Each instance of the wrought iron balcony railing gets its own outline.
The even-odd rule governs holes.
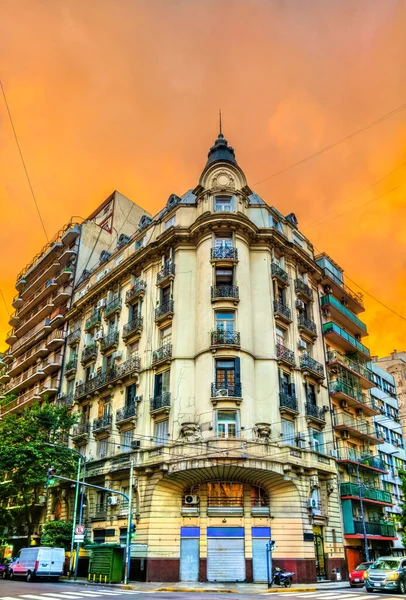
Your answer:
[[[211,390],[211,398],[229,397],[233,397],[242,398],[242,385],[233,382],[223,381],[225,380],[212,383]]]
[[[243,495],[240,496],[227,496],[223,497],[219,496],[207,496],[207,507],[243,507]]]
[[[296,293],[298,293],[302,294],[308,298],[311,299],[313,294],[312,293],[312,289],[300,279],[296,279],[295,282],[295,289]]]
[[[105,351],[118,344],[119,337],[119,333],[117,330],[113,330],[107,335],[100,340],[101,352]]]
[[[77,368],[77,356],[66,363],[65,370],[65,374],[67,374],[75,372]]]
[[[62,406],[72,406],[74,402],[74,394],[75,393],[71,392],[67,394],[63,393],[58,396],[57,403]]]
[[[361,403],[365,403],[365,398],[361,388],[355,388],[351,386],[343,380],[337,379],[336,381],[332,381],[329,385],[329,389],[330,393],[338,393],[340,392],[356,400]]]
[[[289,307],[281,302],[276,300],[274,300],[274,313],[279,315],[287,319],[287,320],[291,320],[291,311]]]
[[[317,405],[312,402],[308,400],[305,404],[305,413],[307,417],[311,417],[319,420],[325,422],[325,411],[322,407],[318,407]]]
[[[282,390],[279,394],[280,403],[279,404],[281,409],[286,409],[298,412],[298,405],[297,398],[283,391]]]
[[[116,423],[119,423],[128,419],[130,419],[136,417],[137,413],[137,406],[135,402],[131,402],[123,407],[123,408],[118,409],[116,412]]]
[[[300,356],[300,366],[302,370],[306,370],[316,375],[321,378],[324,378],[324,369],[322,364],[315,360],[308,354],[305,353]]]
[[[85,325],[85,329],[86,331],[91,329],[96,326],[96,325],[101,323],[101,312],[98,308],[98,310],[94,311],[92,315],[86,320]]]
[[[329,363],[338,362],[344,366],[354,371],[366,379],[373,383],[373,375],[372,371],[363,364],[352,359],[337,351],[327,351],[327,358]]]
[[[110,429],[112,425],[112,416],[113,415],[109,414],[93,420],[93,433],[99,432],[108,429]]]
[[[166,302],[158,306],[155,310],[155,320],[160,319],[164,317],[166,315],[168,315],[174,312],[174,301],[170,299]]]
[[[392,495],[390,492],[368,486],[361,485],[361,492],[362,498],[367,500],[371,500],[375,502],[381,502],[387,504],[392,504]],[[357,484],[349,482],[344,482],[340,484],[340,490],[341,496],[351,496],[359,498],[360,494],[359,486]]]
[[[160,283],[167,278],[175,275],[175,264],[171,261],[166,263],[162,269],[158,272],[157,277],[157,281],[158,285]]]
[[[302,313],[301,312],[298,316],[298,325],[313,334],[317,334],[317,329],[316,324]]]
[[[75,399],[79,399],[81,397],[92,393],[96,390],[101,388],[134,372],[139,372],[140,368],[140,360],[138,356],[134,356],[118,366],[114,366],[104,373],[101,373],[87,382],[77,386],[75,392]]]
[[[136,332],[141,332],[143,325],[143,317],[138,315],[137,316],[123,326],[123,331],[122,335],[124,339],[125,338]]]
[[[85,346],[82,352],[81,361],[84,362],[88,360],[94,360],[97,358],[98,350],[96,343],[92,343],[86,346]]]
[[[131,301],[135,299],[139,296],[145,294],[146,288],[146,282],[143,280],[138,280],[126,293],[125,302],[127,303],[131,303]]]
[[[276,263],[272,262],[274,263],[271,263],[271,275],[286,285],[290,284],[289,283],[289,278],[287,272]]]
[[[219,247],[217,248],[211,248],[210,255],[211,260],[238,260],[238,251],[236,247]]]
[[[276,354],[278,359],[287,363],[293,366],[295,366],[295,353],[282,344],[277,342],[276,347]]]
[[[90,422],[85,422],[87,423],[81,423],[74,425],[72,432],[72,437],[78,437],[82,436],[87,435],[90,433]]]
[[[228,298],[239,299],[239,287],[234,285],[221,284],[219,285],[211,286],[211,299],[220,298]]]
[[[168,360],[172,358],[172,344],[166,344],[152,353],[152,364],[154,365],[161,362],[162,361]]]
[[[121,310],[122,305],[122,301],[121,296],[117,296],[111,300],[108,304],[106,304],[104,311],[104,317],[107,318],[111,315],[115,313],[117,311]]]
[[[229,345],[240,346],[240,332],[223,330],[216,330],[211,332],[211,345],[215,346],[218,345]]]
[[[161,395],[152,397],[150,400],[150,408],[151,412],[170,407],[170,392],[163,392]]]

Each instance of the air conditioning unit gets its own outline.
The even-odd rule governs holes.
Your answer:
[[[306,449],[306,444],[305,440],[301,440],[301,439],[297,441],[297,444],[300,449]]]
[[[396,468],[394,468],[393,470],[393,474],[396,478],[399,474],[398,469]]]
[[[297,347],[300,349],[305,349],[303,350],[307,349],[307,344],[304,340],[300,339],[298,341]]]
[[[229,394],[228,389],[217,389],[215,393],[215,397],[228,397]]]
[[[305,303],[302,300],[298,299],[296,301],[296,308],[300,310],[300,311],[304,311],[306,307]]]
[[[297,436],[296,437],[297,441],[305,441],[306,439],[306,433],[304,432],[298,432]]]
[[[347,408],[348,406],[347,401],[345,400],[341,400],[340,403],[340,407],[343,408]]]
[[[111,506],[116,506],[118,503],[118,498],[115,496],[111,496],[107,498],[107,504]]]
[[[306,507],[309,509],[313,509],[317,508],[317,500],[313,498],[308,498],[306,502]]]
[[[131,443],[131,448],[134,449],[139,449],[141,446],[141,441],[139,440],[132,440]]]
[[[342,431],[341,434],[341,438],[344,440],[348,440],[350,436],[348,431]]]
[[[184,498],[184,500],[185,504],[190,505],[195,505],[199,504],[199,497],[196,495],[186,495]]]
[[[97,303],[96,307],[99,308],[103,308],[105,306],[106,302],[104,298],[100,300]]]
[[[93,372],[89,374],[89,380],[93,380],[96,376],[97,378],[97,372]]]
[[[101,330],[96,333],[94,338],[95,340],[99,340],[103,339],[104,335],[102,330]]]
[[[329,453],[331,457],[338,459],[336,458],[338,458],[338,454],[337,450],[333,449],[331,449]]]
[[[398,522],[395,522],[395,527],[396,531],[402,531],[403,529],[402,523]]]
[[[330,369],[330,373],[333,374],[337,374],[338,372],[338,368],[336,367],[331,367]]]
[[[65,398],[65,394],[66,393],[62,392],[58,394],[57,399],[63,399]]]

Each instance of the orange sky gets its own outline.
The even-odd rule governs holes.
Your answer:
[[[217,131],[217,110],[223,108],[224,131],[253,189],[285,214],[295,211],[301,228],[317,248],[331,254],[353,280],[406,318],[404,295],[406,291],[406,109],[317,158],[255,186],[257,182],[380,117],[406,102],[406,1],[398,0],[0,0],[0,35],[1,77],[49,237],[73,215],[86,216],[116,188],[154,214],[166,201],[170,193],[182,193],[196,184]],[[0,285],[10,312],[16,275],[46,241],[27,185],[3,101],[0,97],[0,195],[1,249]],[[371,335],[364,340],[377,355],[406,347],[406,323],[366,296],[364,319]],[[10,328],[6,309],[0,296],[0,340]]]

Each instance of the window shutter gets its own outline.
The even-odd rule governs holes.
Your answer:
[[[161,395],[162,387],[162,376],[160,375],[155,375],[154,380],[154,397],[156,397]]]
[[[241,382],[240,363],[240,359],[241,358],[237,357],[234,359],[235,369],[235,383],[236,387],[240,387],[241,386]]]
[[[296,398],[296,394],[295,385],[294,383],[289,383],[289,394],[292,398]]]

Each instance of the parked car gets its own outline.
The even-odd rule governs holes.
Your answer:
[[[351,587],[361,587],[365,585],[364,575],[365,571],[373,564],[373,560],[369,562],[364,562],[358,565],[355,570],[351,571],[349,575],[349,582]]]
[[[406,557],[397,557],[388,556],[377,559],[364,573],[365,585],[367,592],[371,593],[375,590],[381,591],[385,590],[393,592],[396,591],[405,594],[406,590]]]
[[[65,550],[62,548],[40,547],[35,547],[31,548],[22,548],[17,556],[9,566],[9,578],[12,579],[22,577],[29,581],[41,577],[52,578],[57,580],[63,573],[65,558]]]
[[[0,578],[5,579],[8,577],[9,567],[11,560],[9,559],[4,559],[0,564]]]

